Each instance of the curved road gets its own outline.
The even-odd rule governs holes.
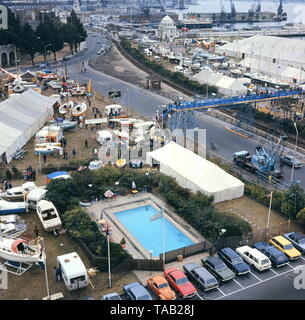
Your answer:
[[[109,91],[120,90],[122,95],[120,98],[115,98],[114,100],[127,106],[139,113],[140,113],[149,119],[153,119],[157,110],[161,110],[160,106],[169,103],[169,99],[150,92],[137,86],[95,70],[88,66],[88,61],[95,56],[98,50],[109,45],[109,40],[97,34],[94,38],[91,33],[87,39],[87,44],[88,50],[82,52],[78,55],[69,59],[66,63],[68,76],[82,83],[87,83],[89,79],[92,79],[92,86],[94,90],[106,96]],[[214,142],[219,148],[218,155],[231,161],[233,152],[242,150],[246,150],[253,154],[258,142],[253,140],[244,138],[226,130],[221,126],[209,120],[202,114],[198,114],[196,117],[197,126],[201,129],[206,129],[207,141],[208,147],[210,142]],[[294,170],[294,178],[300,180],[303,187],[305,187],[305,181],[304,176],[305,172],[304,168]],[[290,184],[291,168],[284,165],[284,182]],[[59,68],[64,68],[64,61],[62,63],[52,67],[52,69]],[[85,74],[80,72],[83,62],[87,70]],[[42,69],[36,67],[30,69]],[[96,43],[99,39],[100,43]]]

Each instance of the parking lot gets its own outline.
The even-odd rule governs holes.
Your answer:
[[[193,284],[194,284],[198,291],[198,295],[192,298],[192,300],[209,300],[234,299],[234,295],[238,296],[239,300],[245,290],[254,292],[256,288],[264,284],[268,284],[269,281],[271,285],[271,280],[277,285],[272,284],[272,288],[277,291],[278,287],[277,284],[281,283],[284,277],[288,279],[291,284],[291,287],[293,287],[293,280],[296,275],[292,271],[300,269],[303,265],[305,268],[305,257],[301,256],[298,260],[288,262],[288,264],[278,268],[273,267],[265,271],[260,272],[255,269],[251,267],[251,272],[245,275],[237,276],[233,279],[223,283],[216,289],[204,292],[196,283],[196,282],[190,279]],[[156,295],[147,287],[146,287],[154,300],[158,299]],[[126,300],[126,294],[121,295],[122,300]],[[260,299],[260,296],[256,297],[254,293],[253,298]],[[285,298],[285,293],[286,292],[282,292],[283,297]],[[177,297],[177,300],[181,300],[183,298]],[[269,298],[272,299],[272,296]]]

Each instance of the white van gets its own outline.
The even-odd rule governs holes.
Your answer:
[[[254,266],[257,270],[261,271],[269,269],[271,266],[271,262],[268,257],[258,250],[250,247],[246,245],[235,249],[237,250],[235,251],[250,265]]]
[[[85,287],[89,285],[89,279],[86,268],[82,261],[76,252],[73,252],[68,254],[62,255],[57,257],[57,263],[61,270],[62,277],[68,290],[70,291]]]
[[[44,187],[42,188],[36,188],[30,191],[26,196],[26,202],[28,203],[29,207],[29,208],[36,209],[37,203],[44,198],[47,192],[47,191]]]

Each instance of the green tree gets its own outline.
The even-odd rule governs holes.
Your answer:
[[[34,64],[34,60],[35,54],[38,50],[38,41],[35,33],[31,26],[27,23],[22,27],[21,34],[20,48],[23,53],[30,55],[33,66]]]
[[[289,188],[284,194],[282,202],[281,211],[283,213],[292,219],[296,219],[297,215],[298,212],[305,207],[305,194],[303,188],[298,185],[294,185],[290,187]]]
[[[64,42],[68,43],[70,47],[71,53],[73,54],[75,38],[75,33],[76,35],[77,31],[76,27],[72,24],[68,22],[67,24],[64,24],[62,30],[63,34],[63,38]]]

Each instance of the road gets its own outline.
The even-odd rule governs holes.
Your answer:
[[[88,50],[84,53],[77,57],[72,58],[67,62],[68,72],[71,77],[85,84],[90,79],[92,79],[92,85],[94,90],[106,95],[108,91],[121,90],[122,94],[122,98],[116,101],[126,104],[132,109],[144,115],[148,118],[153,119],[156,111],[160,105],[168,103],[170,100],[142,89],[136,86],[115,78],[93,70],[88,66],[87,61],[96,54],[99,49],[106,45],[107,40],[102,38],[100,44],[96,44],[96,37],[88,36],[87,43]],[[238,277],[230,283],[223,285],[215,291],[207,292],[200,292],[198,299],[301,299],[305,298],[305,290],[297,290],[293,288],[293,270],[299,269],[301,265],[305,265],[305,260],[303,257],[297,261],[291,263],[287,266],[280,269],[272,270],[262,273],[252,270],[250,275],[242,277]],[[207,130],[207,143],[212,141],[218,145],[220,156],[230,159],[233,152],[245,149],[251,151],[256,147],[256,142],[252,140],[243,138],[226,130],[222,127],[199,116],[198,121],[199,127]],[[302,180],[305,168],[295,170],[295,177]],[[87,69],[85,74],[80,72],[80,67],[83,61]],[[287,180],[290,176],[291,169],[286,167],[284,172]]]
[[[122,97],[113,99],[116,101],[143,115],[149,119],[154,119],[157,110],[161,110],[161,105],[169,104],[170,100],[166,98],[141,88],[137,86],[95,70],[88,66],[88,61],[95,56],[98,50],[103,47],[109,45],[109,40],[103,37],[96,35],[94,38],[91,33],[87,39],[87,50],[74,57],[70,58],[66,63],[68,76],[82,83],[87,83],[89,79],[92,79],[92,88],[99,93],[106,95],[110,91],[120,90]],[[212,142],[218,146],[217,154],[221,157],[231,161],[233,152],[244,150],[254,153],[257,141],[245,138],[226,130],[221,126],[216,123],[209,120],[202,114],[196,114],[196,125],[201,129],[206,129],[206,137],[207,147]],[[301,180],[301,186],[305,189],[305,168],[294,169],[294,179]],[[284,182],[290,184],[291,171],[290,167],[284,166]],[[52,69],[64,69],[64,62],[61,63],[50,68]],[[82,62],[87,69],[86,73],[81,73]],[[31,66],[30,70],[40,70],[41,68]],[[96,43],[99,39],[100,43]]]
[[[120,90],[123,97],[114,99],[119,103],[121,103],[140,113],[150,119],[153,119],[157,110],[161,110],[160,106],[169,103],[169,99],[150,92],[139,87],[94,70],[87,65],[87,61],[94,56],[99,49],[107,44],[106,38],[99,38],[102,43],[98,44],[96,42],[97,37],[88,36],[87,43],[88,51],[84,54],[67,62],[68,72],[71,77],[84,83],[92,78],[92,85],[94,90],[106,95],[109,91]],[[196,120],[198,127],[202,129],[206,129],[207,141],[208,147],[210,142],[214,142],[219,148],[218,155],[226,159],[231,160],[234,152],[242,150],[247,150],[253,153],[257,144],[256,140],[247,139],[226,130],[214,122],[209,121],[203,114],[198,114]],[[304,177],[305,171],[304,167],[294,170],[294,178],[300,180],[303,187],[305,187],[305,181]],[[289,184],[291,175],[291,168],[284,165],[284,177],[283,181]],[[80,64],[85,61],[87,70],[86,74],[80,73]]]

